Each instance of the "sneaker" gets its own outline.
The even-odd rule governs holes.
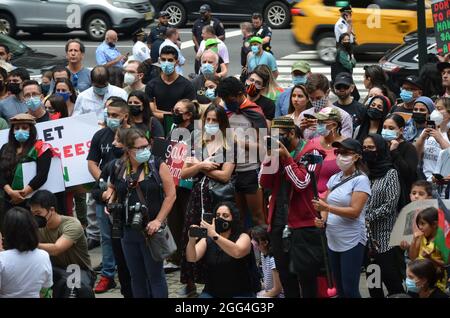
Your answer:
[[[180,266],[177,265],[171,262],[164,261],[164,269],[165,273],[171,273],[176,271],[180,269]]]
[[[190,285],[184,285],[179,291],[178,293],[178,297],[181,298],[193,298],[198,296],[197,294],[196,285],[188,286]]]
[[[114,279],[103,276],[102,275],[94,290],[95,293],[103,293],[108,291],[108,290],[116,287],[116,283],[115,283]]]
[[[99,265],[93,268],[93,271],[97,273],[101,273],[103,267],[102,263],[102,261]]]

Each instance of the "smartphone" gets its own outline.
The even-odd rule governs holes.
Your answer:
[[[206,238],[207,236],[207,230],[206,228],[196,227],[190,227],[189,230],[189,236],[191,237],[202,238]]]
[[[204,214],[203,212],[203,220],[208,223],[211,224],[212,224],[212,221],[214,217],[214,214],[213,213],[209,213],[205,212]]]
[[[309,114],[304,114],[304,118],[308,119],[312,119],[315,120],[316,119],[313,115]]]
[[[428,128],[436,129],[436,125],[434,121],[428,120],[427,119],[426,126]]]
[[[432,174],[437,180],[441,180],[445,178],[440,174]]]

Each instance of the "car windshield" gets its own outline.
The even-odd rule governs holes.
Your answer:
[[[12,54],[12,58],[16,58],[24,54],[24,53],[28,51],[32,51],[32,49],[28,47],[24,44],[8,36],[1,34],[0,35],[0,44],[5,44],[9,49]]]

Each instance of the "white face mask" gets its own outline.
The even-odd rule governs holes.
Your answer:
[[[132,85],[136,81],[136,77],[135,75],[128,72],[126,72],[124,76],[124,83],[128,85]]]
[[[430,115],[430,120],[435,122],[436,125],[440,125],[443,122],[444,118],[442,114],[437,110],[433,110],[433,111]]]
[[[340,169],[342,171],[346,171],[353,166],[354,163],[352,155],[342,156],[344,155],[339,154],[336,159],[336,163]]]

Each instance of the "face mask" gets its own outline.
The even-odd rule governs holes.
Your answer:
[[[162,72],[167,75],[169,75],[173,73],[175,69],[174,63],[169,62],[165,61],[167,62],[162,62],[160,63]]]
[[[424,113],[417,112],[413,112],[412,117],[413,120],[418,124],[424,124],[426,121],[426,116],[428,116]]]
[[[205,63],[201,65],[201,72],[205,75],[210,75],[214,74],[214,67],[213,65],[208,63]]]
[[[225,105],[226,109],[227,109],[232,112],[236,112],[239,108],[240,106],[237,102],[234,102],[230,103],[225,103]]]
[[[405,281],[406,287],[408,292],[417,293],[419,293],[419,288],[417,286],[415,281],[407,277]]]
[[[346,49],[352,48],[351,47],[351,43],[342,43],[342,46]]]
[[[47,94],[48,96],[50,85],[51,84],[42,84],[40,85],[42,93],[42,94],[46,96]],[[0,86],[0,90],[2,90],[1,85]]]
[[[433,110],[433,111],[430,115],[430,120],[435,122],[436,125],[440,125],[443,122],[444,118],[442,114],[437,110]]]
[[[317,133],[321,136],[325,136],[324,137],[329,135],[330,131],[330,130],[326,128],[326,124],[324,123],[322,124],[318,124],[316,129]]]
[[[142,163],[147,162],[150,158],[151,154],[150,150],[146,148],[147,149],[141,149],[136,152],[136,160],[138,163]]]
[[[413,92],[402,89],[401,88],[400,96],[403,102],[408,103],[412,101],[413,99]]]
[[[381,134],[383,138],[383,139],[387,141],[391,141],[397,139],[397,132],[395,130],[383,129],[382,130]]]
[[[107,118],[107,127],[108,127],[114,131],[121,126],[121,124],[122,120],[114,118]]]
[[[289,149],[289,148],[291,144],[291,142],[287,136],[283,136],[279,138],[280,143],[288,149]]]
[[[232,222],[219,217],[215,219],[215,228],[216,232],[220,234],[225,232],[231,228],[231,224]]]
[[[219,130],[219,124],[205,124],[205,132],[209,135],[215,135]]]
[[[29,131],[23,130],[18,130],[14,132],[15,139],[19,142],[22,143],[28,140],[30,135]]]
[[[183,121],[183,115],[181,114],[176,114],[174,113],[172,117],[173,119],[173,123],[177,125],[181,124]]]
[[[255,55],[259,53],[259,46],[253,45],[252,47],[251,45],[251,50]]]
[[[302,85],[306,84],[307,80],[307,76],[305,75],[303,76],[293,76],[292,79],[292,83],[295,85]]]
[[[95,86],[93,86],[93,89],[94,93],[100,96],[104,96],[107,92],[108,90],[108,86],[100,88]]]
[[[124,76],[124,83],[127,85],[131,85],[136,82],[136,77],[135,75],[128,72],[126,72]]]
[[[8,83],[7,86],[7,90],[12,93],[12,94],[17,95],[19,94],[21,90],[20,85],[19,83]]]
[[[133,116],[137,116],[141,114],[143,112],[140,107],[140,106],[129,105],[130,114]]]
[[[55,112],[57,113],[50,114],[50,120],[56,120],[61,118],[61,113],[59,112]]]
[[[254,83],[253,83],[249,85],[246,85],[246,93],[251,97],[255,97],[259,94],[261,90],[257,88],[256,87]]]
[[[311,101],[311,103],[314,109],[315,114],[324,108],[328,105],[328,99],[326,96],[316,101]]]
[[[36,222],[38,226],[38,228],[45,228],[47,224],[47,219],[45,217],[37,215],[34,216]]]
[[[111,42],[109,42],[107,43],[110,48],[114,48],[115,47],[115,43]]]
[[[63,98],[66,103],[69,99],[71,95],[71,93],[69,92],[58,92],[54,95],[63,97]]]
[[[363,151],[363,159],[366,163],[370,164],[378,162],[377,161],[377,152],[375,151]]]
[[[28,108],[32,111],[36,111],[41,105],[41,102],[40,97],[35,96],[37,97],[32,97],[26,100],[26,104]]]
[[[378,109],[374,108],[369,108],[367,111],[367,113],[368,117],[372,120],[379,120],[383,118],[383,112]]]
[[[119,158],[121,158],[124,154],[124,150],[121,148],[116,147],[113,145],[112,149],[112,153],[114,157],[118,159]]]
[[[213,88],[208,88],[205,92],[205,97],[209,99],[210,100],[214,100],[216,98],[215,93],[215,89]]]
[[[354,163],[353,162],[353,158],[351,155],[345,156],[339,154],[336,159],[336,163],[340,169],[342,171],[346,171],[352,167]]]

